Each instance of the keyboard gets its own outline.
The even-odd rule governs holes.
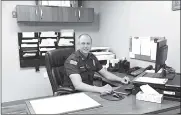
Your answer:
[[[145,71],[145,69],[144,68],[140,68],[140,69],[134,71],[130,73],[132,76],[137,76]]]

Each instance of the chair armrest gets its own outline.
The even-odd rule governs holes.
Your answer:
[[[65,91],[74,92],[74,90],[68,87],[58,87],[57,91]]]
[[[58,87],[57,91],[53,93],[55,94],[52,95],[56,96],[60,95],[69,94],[76,92],[76,91],[70,88],[66,87],[60,87],[62,86]]]

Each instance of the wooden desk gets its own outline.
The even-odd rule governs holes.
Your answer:
[[[83,110],[75,112],[69,113],[70,114],[138,114],[153,113],[155,114],[164,112],[165,113],[171,111],[176,112],[174,113],[179,113],[180,107],[180,102],[173,101],[163,100],[163,103],[161,104],[136,100],[136,98],[134,95],[126,96],[123,100],[117,101],[109,101],[101,98],[99,94],[97,93],[86,92],[86,94],[96,101],[100,103],[103,106],[101,107],[95,108]],[[31,107],[32,106],[28,106],[29,113],[34,114],[34,112]],[[173,112],[172,114],[174,114]]]
[[[100,94],[94,93],[85,93],[87,94],[92,98],[104,106],[102,107],[91,109],[89,109],[77,112],[73,112],[73,114],[107,114],[137,114],[154,113],[159,113],[169,111],[175,109],[179,109],[180,107],[180,102],[169,101],[167,100],[163,100],[163,103],[161,104],[136,100],[136,97],[133,95],[128,96],[126,97],[122,100],[118,101],[110,101],[103,99],[98,95]]]
[[[75,112],[69,113],[70,114],[137,114],[154,113],[152,114],[162,113],[166,114],[170,112],[172,112],[172,114],[175,114],[180,113],[180,102],[175,101],[163,100],[163,102],[161,104],[136,100],[136,96],[135,95],[131,95],[127,96],[122,100],[118,101],[109,101],[101,98],[100,95],[101,94],[96,93],[86,92],[86,94],[99,103],[104,107],[101,107],[90,109],[83,110]],[[112,82],[108,81],[104,79],[107,82],[116,86],[120,86],[121,85],[120,83]],[[120,77],[123,77],[127,74],[117,73],[113,73]],[[129,76],[132,81],[134,78],[135,77]],[[31,114],[31,112],[32,108],[29,108]]]

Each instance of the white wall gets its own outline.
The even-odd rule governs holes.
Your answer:
[[[98,35],[99,27],[99,20],[98,22],[99,14],[99,2],[93,3],[94,1],[90,2],[86,2],[84,3],[85,7],[91,7],[95,8],[95,19],[94,23],[86,24],[56,24],[46,23],[42,24],[32,25],[17,24],[16,18],[12,18],[12,11],[15,10],[15,6],[18,5],[35,5],[35,1],[3,1],[2,4],[2,102],[6,102],[24,99],[40,97],[45,96],[52,95],[52,91],[50,83],[48,78],[43,78],[43,73],[46,72],[45,68],[40,68],[40,72],[35,72],[35,69],[24,69],[20,68],[19,64],[18,41],[17,32],[26,31],[60,31],[60,29],[74,29],[76,33],[76,37],[77,36],[83,33],[87,33],[91,35],[94,39],[99,39],[99,33]],[[98,42],[93,42],[93,46],[97,46]]]
[[[118,58],[125,57],[129,58],[129,36],[165,36],[168,41],[168,57],[166,63],[167,65],[172,67],[176,69],[177,72],[180,72],[180,10],[178,11],[173,11],[171,10],[172,2],[170,1],[101,1],[100,6],[100,37],[102,42],[104,46],[110,46],[112,49],[116,54]],[[136,65],[144,67],[148,66],[150,64],[155,65],[152,63],[131,59],[131,66],[136,66]]]
[[[1,50],[2,52],[2,48],[0,46],[0,65],[2,65],[2,62],[1,59],[2,61],[1,56],[2,58],[1,54],[2,56]],[[0,83],[2,83],[2,75],[1,77],[2,73],[2,68],[0,66]],[[2,85],[0,87],[0,102],[1,102],[2,98],[2,94],[1,93],[2,93],[1,89],[3,88],[1,87]],[[0,3],[0,13],[2,11],[1,8],[1,0]],[[0,22],[1,22],[1,21],[2,17],[1,19],[2,15],[1,13],[0,15]],[[0,31],[0,37],[2,35],[2,31]],[[0,39],[0,44],[2,44],[2,39]],[[0,27],[2,27],[1,24],[1,23],[0,23]],[[0,114],[1,113],[1,109],[0,110]],[[0,106],[0,107],[1,108],[1,103]]]

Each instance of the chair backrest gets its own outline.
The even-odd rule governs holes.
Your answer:
[[[74,48],[62,48],[60,49],[52,50],[47,52],[45,55],[45,64],[49,79],[52,87],[53,93],[57,91],[60,86],[62,86],[64,78],[64,63],[65,61],[71,53],[75,51]]]

